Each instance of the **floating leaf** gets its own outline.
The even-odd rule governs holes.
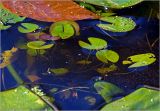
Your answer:
[[[87,96],[83,99],[85,99],[89,105],[94,105],[96,102],[96,98],[91,96]]]
[[[151,111],[159,111],[160,107],[159,103],[160,97],[160,92],[155,90],[145,88],[141,88],[132,93],[122,98],[111,103],[104,106],[100,111],[134,111],[132,110],[137,111],[148,111],[146,110]]]
[[[93,37],[89,37],[88,40],[90,43],[91,44],[81,41],[79,41],[79,45],[83,48],[91,50],[97,50],[102,49],[107,47],[107,42],[105,40],[98,38]]]
[[[6,91],[0,92],[0,101],[3,101],[0,106],[0,111],[7,111],[12,110],[19,111],[17,110],[21,111],[20,110],[26,111],[39,110],[52,110],[47,104],[36,95],[29,90],[23,86],[20,86],[17,88]]]
[[[115,63],[119,60],[119,56],[118,53],[115,52],[111,50],[99,50],[101,51],[97,51],[96,55],[97,59],[105,63],[108,63],[108,61]]]
[[[93,61],[83,60],[79,60],[81,61],[77,61],[76,64],[83,64],[83,65],[87,64],[91,64],[92,62]]]
[[[146,66],[149,65],[155,62],[156,60],[155,55],[152,53],[148,53],[144,54],[140,54],[128,57],[127,60],[123,61],[123,64],[133,64],[128,67],[131,68]]]
[[[34,19],[42,21],[51,22],[55,22],[65,20],[75,20],[90,19],[94,19],[98,18],[98,16],[90,11],[85,9],[85,8],[80,7],[78,4],[71,0],[55,0],[49,1],[44,0],[32,1],[28,0],[30,1],[17,0],[19,1],[7,0],[3,0],[2,2],[4,6],[12,12],[21,16],[23,16]]]
[[[50,69],[48,70],[56,75],[63,75],[69,72],[70,71],[66,68],[53,68],[55,69]]]
[[[27,50],[27,54],[29,54],[31,56],[37,56],[39,53],[39,55],[43,55],[46,51],[42,49],[37,51],[38,50],[34,49],[28,48]]]
[[[113,23],[111,24],[97,24],[97,26],[105,30],[111,31],[114,32],[125,32],[130,31],[134,29],[136,25],[134,21],[132,19],[118,16],[110,17],[106,16],[108,17],[103,17],[99,19],[106,22]]]
[[[85,2],[96,5],[103,6],[108,8],[112,8],[119,9],[132,6],[137,4],[143,1],[144,0],[82,0]]]
[[[107,82],[101,81],[98,82],[97,81],[94,85],[95,88],[98,93],[99,94],[104,98],[107,103],[111,101],[113,96],[114,96],[123,92],[124,91],[113,84]]]
[[[5,23],[3,24],[11,23],[9,24],[14,23],[15,23],[23,21],[25,18],[26,17],[20,17],[17,15],[12,13],[4,7],[3,6],[0,2],[0,14],[1,14],[0,18],[0,22]]]
[[[96,71],[101,74],[103,74],[103,75],[108,73],[109,72],[117,70],[117,66],[115,66],[114,64],[108,67],[105,67],[97,68]]]
[[[27,33],[32,32],[39,28],[39,26],[35,24],[31,23],[22,23],[20,24],[23,25],[18,27],[18,31],[22,33]],[[23,26],[23,27],[22,28],[22,26]]]
[[[47,43],[43,41],[33,41],[28,43],[27,42],[27,46],[32,49],[47,49],[51,48],[54,44],[52,44],[44,45]]]
[[[0,20],[0,30],[5,30],[11,27],[11,25],[6,25],[8,26],[4,25]]]
[[[70,21],[61,21],[59,22],[53,23],[50,28],[50,34],[55,37],[62,37],[60,38],[65,39],[69,38],[74,35],[74,30],[75,30],[77,35],[79,35],[79,26],[76,22]]]

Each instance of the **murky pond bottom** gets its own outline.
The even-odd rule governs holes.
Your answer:
[[[10,28],[6,30],[1,31],[1,48],[2,52],[8,50],[9,50],[13,47],[18,47],[18,51],[14,55],[12,62],[8,67],[1,69],[1,91],[5,91],[19,86],[19,85],[13,76],[13,74],[18,74],[23,81],[23,85],[24,85],[31,89],[32,87],[37,86],[43,91],[46,95],[54,98],[54,103],[59,109],[64,110],[98,110],[106,104],[106,100],[110,102],[126,96],[127,95],[134,92],[134,96],[142,94],[146,95],[151,101],[152,104],[156,96],[151,96],[147,94],[152,93],[152,90],[141,89],[141,87],[145,87],[149,89],[153,89],[157,91],[159,87],[159,45],[158,41],[159,31],[159,20],[155,18],[148,19],[147,17],[128,16],[136,22],[136,26],[134,30],[124,33],[118,33],[108,32],[96,27],[96,24],[100,22],[99,20],[82,20],[77,22],[80,26],[80,35],[64,40],[51,41],[47,41],[47,43],[54,43],[54,46],[51,48],[46,50],[45,54],[39,54],[41,53],[38,49],[35,56],[28,55],[29,49],[23,47],[30,41],[26,34],[20,33],[16,28],[22,23],[17,23]],[[105,49],[116,51],[119,55],[119,60],[116,64],[110,63],[106,64],[97,59],[96,54],[96,50],[87,50],[79,46],[79,41],[84,41],[88,43],[88,37],[94,37],[102,39],[107,41],[108,47]],[[129,65],[123,65],[122,62],[132,55],[144,54],[147,53],[151,53],[155,54],[156,60],[153,64],[144,67],[134,68],[129,68],[128,69]],[[106,98],[100,95],[105,95],[98,91],[101,87],[98,89],[95,88],[95,83],[100,81],[110,83],[115,85],[115,89],[112,93],[115,91],[124,92],[112,97],[112,99],[103,99]],[[47,28],[53,23],[46,22],[42,22],[34,20],[28,18],[22,22],[30,23],[34,23],[38,25],[42,28]],[[117,69],[106,69],[111,66]],[[129,100],[126,98],[122,99],[123,102]],[[101,83],[102,87],[106,85]],[[127,107],[122,105],[121,105],[121,107]],[[116,87],[120,88],[119,91]],[[144,91],[147,93],[142,93]]]

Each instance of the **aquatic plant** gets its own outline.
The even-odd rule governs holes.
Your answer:
[[[89,37],[88,40],[90,43],[91,44],[81,41],[82,40],[78,41],[80,47],[81,46],[83,48],[91,50],[98,50],[103,49],[107,47],[107,42],[105,40],[98,38],[93,37]]]
[[[97,0],[83,0],[84,2],[96,5],[101,6],[107,7],[108,8],[112,8],[119,9],[129,7],[137,4],[143,1],[144,0],[99,0],[101,1]]]
[[[61,75],[63,75],[69,72],[70,71],[66,68],[53,68],[49,69],[49,71],[50,72],[58,76]]]
[[[18,31],[22,33],[27,33],[32,32],[39,28],[39,26],[35,24],[31,23],[21,23],[21,26],[18,26]]]
[[[136,111],[141,110],[146,110],[159,111],[160,108],[159,103],[160,98],[159,93],[159,91],[157,90],[155,90],[147,88],[140,88],[138,89],[132,93],[118,100],[116,100],[111,103],[104,106],[100,111],[125,111],[138,110]]]
[[[116,51],[108,50],[100,50],[96,52],[96,55],[97,59],[105,63],[108,63],[108,61],[115,63],[119,60],[119,56],[118,53],[114,52]]]
[[[97,26],[105,30],[106,30],[114,32],[125,32],[130,31],[134,29],[136,25],[134,21],[132,19],[124,17],[116,16],[106,16],[99,19],[103,21],[110,23],[109,24],[105,24],[99,23],[101,24],[97,24]]]
[[[0,30],[5,30],[11,27],[11,25],[6,25],[8,26],[4,25],[0,20]]]
[[[53,23],[50,27],[50,30],[49,31],[52,36],[56,37],[60,37],[62,39],[67,39],[71,37],[75,34],[75,35],[79,35],[79,29],[80,31],[79,26],[76,22],[70,21],[59,21],[61,22],[57,22]]]
[[[44,110],[44,109],[48,110],[52,110],[42,99],[29,90],[23,86],[19,86],[19,87],[6,91],[0,92],[0,100],[3,101],[1,104],[0,110],[2,111],[9,110],[23,110],[27,111],[34,110]]]
[[[102,81],[97,81],[99,82],[95,82],[94,87],[98,93],[99,94],[101,95],[106,102],[107,103],[109,103],[112,99],[112,97],[118,94],[123,93],[123,90],[119,88],[115,85],[111,83]]]
[[[152,53],[146,53],[144,54],[140,54],[131,56],[126,59],[128,60],[124,60],[123,63],[124,64],[133,64],[128,67],[129,68],[133,68],[145,66],[149,65],[155,62],[156,60],[155,55]]]

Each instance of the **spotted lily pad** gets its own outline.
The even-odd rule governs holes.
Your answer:
[[[63,75],[69,72],[70,71],[66,68],[53,68],[48,70],[56,75]]]
[[[32,32],[39,28],[39,26],[35,24],[31,23],[22,23],[20,24],[23,25],[18,27],[18,31],[22,33],[27,33]]]
[[[85,2],[96,5],[103,6],[110,8],[114,8],[119,9],[132,6],[137,4],[143,1],[144,0],[82,0]]]
[[[97,81],[94,85],[95,88],[99,95],[100,94],[103,98],[103,100],[104,98],[107,103],[111,101],[113,96],[117,95],[118,94],[123,93],[123,90],[119,88],[115,85],[108,82],[100,81],[98,83]]]
[[[159,111],[160,107],[159,103],[160,97],[160,92],[156,90],[144,88],[141,88],[128,95],[122,98],[111,103],[104,106],[100,111],[134,111],[132,110],[137,111],[148,111],[146,110],[151,111]]]
[[[97,26],[105,30],[115,32],[125,32],[130,31],[134,29],[136,25],[134,21],[132,19],[118,16],[112,16],[114,17],[108,16],[110,17],[107,16],[105,17],[100,18],[100,20],[107,22],[109,22],[109,24],[97,24]]]
[[[79,45],[83,48],[91,50],[97,50],[102,49],[107,47],[107,42],[105,40],[98,38],[93,37],[89,37],[88,40],[90,43],[91,44],[81,41],[79,41]]]
[[[101,50],[97,52],[96,55],[97,59],[105,63],[108,63],[108,61],[115,63],[119,60],[119,56],[118,53],[114,52],[116,51],[108,50]]]
[[[75,33],[76,31],[76,35],[79,35],[79,26],[76,22],[70,21],[62,21],[54,23],[53,23],[50,28],[50,34],[55,37],[61,37],[61,39],[66,39],[72,37]]]
[[[131,56],[126,59],[128,60],[124,60],[123,63],[124,64],[133,64],[129,66],[129,68],[133,68],[145,66],[149,65],[155,62],[156,60],[155,55],[152,53],[146,53],[144,54],[140,54]]]
[[[51,48],[54,44],[52,44],[44,45],[47,43],[43,41],[33,41],[28,43],[27,42],[27,46],[32,49],[47,49]]]
[[[21,110],[25,111],[42,110],[52,110],[47,104],[36,95],[29,90],[23,86],[21,86],[17,87],[17,88],[6,91],[0,92],[0,101],[2,101],[0,107],[1,105],[0,110],[2,111],[16,110],[15,111]]]

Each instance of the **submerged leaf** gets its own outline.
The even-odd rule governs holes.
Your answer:
[[[93,37],[89,37],[88,40],[90,43],[91,44],[81,41],[79,41],[79,45],[83,48],[91,50],[97,50],[102,49],[107,47],[107,42],[105,40],[98,38]]]
[[[159,111],[160,107],[159,103],[160,97],[160,92],[157,90],[149,89],[145,88],[141,88],[128,95],[124,97],[109,104],[107,104],[99,111],[134,111],[132,110],[137,111],[143,111],[141,110],[148,111],[146,110],[151,111]]]
[[[96,98],[91,96],[87,96],[83,99],[85,99],[89,105],[94,105],[96,102]]]
[[[91,64],[92,62],[93,61],[83,60],[79,60],[81,61],[77,61],[76,64],[83,64],[83,65],[87,64]]]
[[[50,30],[50,34],[55,37],[62,37],[60,38],[65,39],[69,38],[74,35],[74,31],[75,29],[77,36],[79,33],[79,26],[76,22],[70,21],[59,21],[61,22],[56,22],[51,25]]]
[[[55,68],[53,69],[54,68],[48,70],[56,75],[63,75],[69,72],[70,71],[66,68]]]
[[[20,24],[23,25],[18,27],[18,31],[22,33],[27,33],[32,32],[39,28],[39,26],[35,24],[31,23],[22,23]],[[23,26],[23,27],[22,28],[22,26]]]
[[[123,64],[133,64],[128,67],[131,68],[146,66],[149,65],[155,62],[156,60],[155,55],[152,53],[148,53],[144,54],[141,54],[128,57],[127,60],[123,61]]]
[[[47,49],[51,48],[54,44],[52,44],[44,45],[47,43],[43,41],[33,41],[28,43],[27,42],[27,46],[32,49]]]
[[[40,79],[41,79],[41,78],[34,74],[30,74],[32,75],[27,75],[27,78],[32,82],[34,82]]]
[[[130,31],[134,29],[136,25],[134,21],[132,19],[118,16],[110,17],[107,16],[105,17],[100,18],[100,20],[111,23],[112,24],[97,24],[97,26],[105,30],[111,31],[114,32],[125,32]]]
[[[108,63],[108,61],[115,63],[119,60],[119,57],[118,53],[115,52],[111,50],[101,50],[97,52],[96,55],[97,59],[105,63]]]
[[[132,6],[137,4],[143,1],[144,0],[82,0],[85,2],[96,5],[103,6],[108,8],[112,8],[119,9]]]
[[[103,100],[104,98],[106,102],[109,103],[112,99],[112,97],[118,94],[123,93],[123,90],[119,88],[113,84],[107,82],[101,81],[97,82],[94,84],[94,86],[96,90],[103,98]]]

